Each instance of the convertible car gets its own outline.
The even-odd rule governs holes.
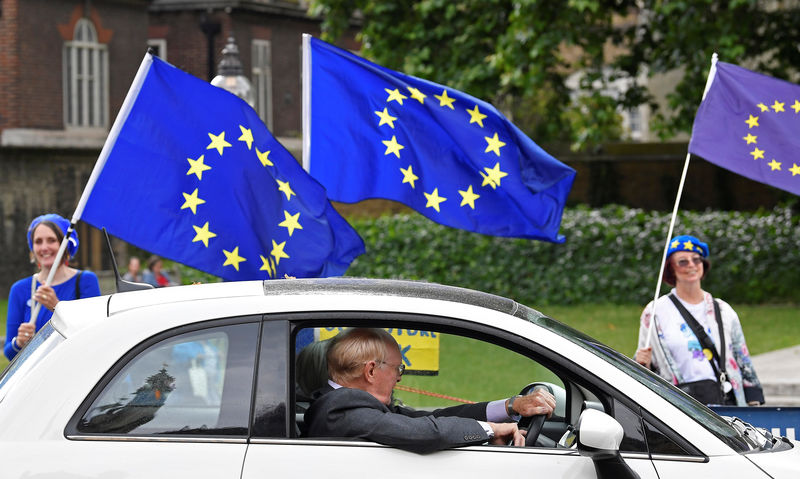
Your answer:
[[[799,477],[800,457],[796,444],[732,417],[721,417],[621,354],[535,310],[505,298],[475,291],[422,282],[336,278],[217,283],[121,293],[60,303],[52,319],[0,376],[0,469],[2,478],[168,478],[363,477],[463,477],[481,472],[495,476],[684,478],[689,477]],[[350,326],[384,327],[398,338],[407,372],[395,389],[395,399],[415,408],[434,408],[464,402],[498,399],[544,387],[558,398],[554,415],[522,421],[528,431],[526,447],[477,445],[421,455],[371,442],[338,437],[303,437],[303,416],[311,390],[326,379],[319,360],[300,358],[326,338]]]

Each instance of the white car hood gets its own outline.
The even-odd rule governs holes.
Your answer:
[[[796,478],[798,467],[800,463],[800,445],[795,441],[791,441],[792,449],[772,452],[765,451],[747,454],[746,457],[772,477],[776,479],[788,478]]]

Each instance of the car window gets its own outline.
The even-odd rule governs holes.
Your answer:
[[[398,343],[405,368],[402,378],[395,386],[393,396],[395,403],[420,410],[428,410],[471,403],[504,399],[519,393],[532,382],[546,382],[560,392],[560,408],[546,424],[541,435],[541,446],[554,447],[568,427],[565,417],[566,400],[565,385],[558,375],[537,361],[499,345],[463,335],[426,330],[386,328]],[[297,421],[301,422],[310,397],[315,390],[327,383],[327,371],[324,359],[326,342],[343,328],[315,328],[315,341],[301,349],[296,359]]]
[[[623,428],[624,432],[624,436],[620,446],[620,451],[627,452],[638,452],[647,453],[648,451],[643,429],[641,416],[629,408],[619,400],[614,400],[614,406],[613,417],[618,421]]]
[[[64,341],[64,337],[56,331],[50,322],[47,322],[28,344],[14,359],[6,368],[0,376],[0,401],[13,386],[14,383],[22,378],[29,371],[44,358],[47,353],[51,351]]]
[[[247,434],[259,323],[250,323],[223,326],[185,333],[162,340],[144,350],[127,363],[107,384],[77,424],[78,433],[93,434],[149,435],[151,434],[243,436]]]

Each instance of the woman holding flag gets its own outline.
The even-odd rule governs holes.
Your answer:
[[[763,392],[751,361],[738,315],[726,302],[715,298],[701,288],[701,281],[710,269],[708,245],[693,236],[683,235],[672,239],[669,244],[663,276],[663,280],[675,288],[667,295],[660,297],[656,303],[656,320],[652,321],[654,304],[650,302],[642,312],[638,348],[634,359],[705,404],[746,405],[756,406],[764,402]],[[645,347],[649,334],[654,334],[649,347]]]
[[[56,214],[46,214],[33,219],[27,231],[27,238],[32,262],[38,265],[39,271],[31,277],[23,278],[12,285],[9,296],[7,316],[6,338],[4,350],[6,357],[10,360],[31,340],[36,332],[49,321],[59,300],[69,300],[101,295],[97,277],[93,272],[77,270],[68,265],[69,259],[75,256],[79,243],[76,231],[69,237],[63,261],[54,264],[61,243],[70,225],[68,220]],[[42,304],[35,321],[31,321],[31,315],[36,303]],[[47,278],[54,267],[55,272],[50,286],[45,286]]]

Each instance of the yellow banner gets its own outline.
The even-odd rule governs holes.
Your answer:
[[[394,338],[399,345],[403,361],[406,367],[406,374],[429,375],[437,375],[439,370],[439,334],[435,332],[407,329],[385,328]],[[330,339],[345,328],[318,328],[318,340]]]

